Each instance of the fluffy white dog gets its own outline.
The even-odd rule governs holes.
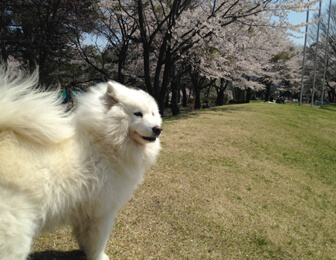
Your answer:
[[[51,230],[58,225],[71,224],[79,245],[89,260],[105,260],[110,259],[104,252],[116,213],[121,206],[129,200],[136,186],[141,183],[146,167],[154,163],[160,150],[161,119],[156,102],[150,95],[143,91],[128,88],[115,82],[98,85],[79,98],[79,104],[75,112],[67,115],[59,104],[57,94],[42,92],[36,89],[37,74],[27,79],[12,79],[8,72],[0,72],[0,260],[21,260],[26,259],[30,251],[33,238],[42,230]]]

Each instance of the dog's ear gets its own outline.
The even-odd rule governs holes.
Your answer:
[[[119,102],[118,101],[116,89],[116,84],[115,86],[114,82],[109,81],[107,84],[107,89],[103,99],[106,106],[111,107],[115,104]]]

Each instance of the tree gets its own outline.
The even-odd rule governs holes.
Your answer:
[[[107,78],[113,78],[121,83],[125,83],[125,76],[130,81],[134,76],[127,69],[129,68],[125,65],[131,63],[132,53],[132,48],[135,48],[134,40],[137,40],[133,35],[136,29],[136,25],[133,19],[130,18],[127,12],[132,8],[128,6],[133,4],[129,1],[110,0],[112,1],[103,0],[99,2],[98,17],[95,32],[89,35],[96,38],[95,42],[97,46],[96,51],[100,53],[101,59],[91,59],[94,54],[87,51],[87,48],[83,47],[83,39],[78,38],[77,45],[79,51],[86,62],[96,70]],[[98,41],[102,41],[106,42],[106,47],[98,47]]]
[[[247,24],[233,23],[226,26],[225,29],[212,36],[212,41],[206,42],[201,46],[191,48],[186,56],[185,63],[188,59],[193,71],[198,71],[200,75],[210,79],[221,79],[219,84],[213,84],[217,92],[217,104],[221,105],[224,101],[224,93],[230,81],[235,88],[247,90],[247,95],[243,99],[248,102],[253,91],[270,90],[272,84],[276,84],[280,85],[283,78],[289,79],[291,83],[300,78],[297,72],[300,67],[300,63],[294,62],[295,57],[298,57],[296,49],[286,36],[286,33],[278,28],[272,28],[268,21],[260,18],[259,23],[265,26],[252,26]],[[267,99],[270,95],[266,93]]]
[[[39,66],[40,80],[43,83],[50,84],[52,80],[51,75],[55,70],[59,68],[61,62],[70,60],[66,57],[72,54],[73,49],[70,44],[76,36],[85,32],[92,30],[90,22],[95,20],[95,1],[63,0],[62,1],[56,0],[48,1],[36,0],[37,1],[26,0],[2,1],[1,38],[1,52],[3,60],[6,61],[10,55],[21,62],[32,71],[37,64]]]
[[[136,3],[137,10],[129,13],[135,14],[134,18],[139,27],[139,40],[142,42],[143,52],[144,74],[146,89],[157,99],[162,113],[165,94],[171,79],[169,76],[174,65],[181,57],[188,56],[192,48],[198,48],[212,41],[218,35],[223,35],[223,30],[232,24],[245,24],[249,26],[265,26],[265,21],[275,15],[286,17],[286,8],[304,11],[307,5],[313,4],[311,2],[306,4],[302,1],[292,2],[285,2],[261,1],[246,2],[234,1],[196,1],[178,0],[168,1],[138,0]],[[267,26],[276,26],[276,22],[268,22]],[[289,25],[281,19],[281,26]]]

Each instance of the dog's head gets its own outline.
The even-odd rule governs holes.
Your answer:
[[[145,145],[149,143],[155,143],[160,135],[162,131],[161,125],[162,121],[157,104],[152,96],[141,90],[132,89],[115,82],[108,82],[106,92],[103,98],[104,102],[108,109],[107,114],[110,121],[108,133],[121,141],[122,143],[125,139],[122,138],[130,137],[137,143],[141,145]]]

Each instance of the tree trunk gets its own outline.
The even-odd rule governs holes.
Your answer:
[[[180,79],[175,73],[175,67],[172,66],[171,70],[171,74],[173,79],[171,83],[172,98],[171,101],[171,111],[173,116],[178,115],[180,112],[178,104],[179,99]]]
[[[201,98],[200,89],[197,83],[197,87],[194,89],[195,95],[195,107],[193,108],[197,109],[200,109],[201,107]]]
[[[124,84],[125,82],[125,78],[123,73],[124,63],[125,65],[125,60],[127,49],[127,47],[125,46],[123,46],[118,56],[118,76],[117,76],[119,83]]]
[[[220,87],[215,89],[217,89],[217,95],[216,104],[217,106],[221,106],[224,105],[224,93],[228,85],[228,81],[226,81],[222,78],[221,77]],[[224,84],[225,82],[225,86]]]
[[[173,116],[178,115],[180,112],[178,105],[178,88],[177,84],[174,84],[177,82],[172,82],[171,86],[172,92],[171,107],[171,111]]]
[[[335,99],[336,95],[335,93],[335,89],[331,88],[328,83],[328,88],[327,93],[328,91],[328,96],[329,102],[334,102],[336,101]]]
[[[143,6],[142,1],[137,1],[138,4],[137,9],[139,17],[139,22],[140,34],[143,48],[144,68],[144,75],[146,88],[148,93],[158,100],[154,93],[153,87],[151,82],[150,67],[150,43],[148,43],[147,38],[147,34],[146,30],[145,25],[143,10]]]
[[[252,90],[249,88],[247,89],[246,102],[249,103],[252,95]]]
[[[169,47],[166,52],[165,66],[164,69],[162,82],[160,91],[159,93],[158,102],[160,113],[163,117],[164,113],[164,108],[165,108],[164,104],[164,100],[167,92],[167,88],[170,82],[171,78],[172,65],[171,54]]]
[[[183,107],[187,107],[187,94],[186,90],[185,85],[183,85],[182,90],[182,96],[183,94],[182,99],[182,105]]]
[[[196,109],[200,109],[201,107],[201,93],[200,95],[201,89],[201,83],[203,79],[202,78],[200,79],[199,73],[195,72],[189,72],[193,86],[193,93],[195,96],[195,101],[194,108]]]
[[[220,106],[224,105],[224,91],[221,87],[218,92],[216,102],[216,106]]]
[[[269,83],[268,81],[266,84],[266,91],[265,98],[265,102],[268,102],[270,97],[271,85],[270,81]]]

